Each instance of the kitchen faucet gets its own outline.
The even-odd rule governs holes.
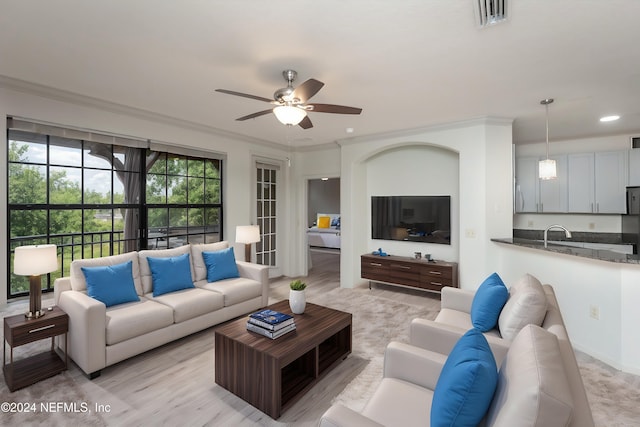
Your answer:
[[[566,228],[560,225],[556,224],[555,224],[546,228],[544,232],[544,247],[547,248],[547,234],[550,229],[554,228],[558,228],[564,230],[566,238],[568,238],[568,239],[572,237],[571,232]]]

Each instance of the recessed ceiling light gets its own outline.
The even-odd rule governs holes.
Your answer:
[[[350,127],[349,127],[345,129],[346,133],[352,133],[354,132],[354,128]]]
[[[322,177],[321,180],[323,181],[327,181],[330,179],[327,177]]]
[[[619,119],[621,117],[618,115],[611,115],[609,116],[605,116],[600,118],[600,122],[606,122],[615,121]]]

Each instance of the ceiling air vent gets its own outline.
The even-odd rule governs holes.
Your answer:
[[[479,26],[482,28],[503,22],[507,20],[507,4],[508,0],[476,0],[476,15],[478,19]]]
[[[635,149],[640,148],[640,137],[631,137],[631,143],[632,149]]]

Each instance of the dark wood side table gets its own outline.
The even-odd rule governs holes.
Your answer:
[[[10,391],[14,391],[55,375],[67,369],[68,364],[67,347],[68,316],[63,310],[56,306],[51,311],[45,310],[45,316],[35,319],[27,319],[23,314],[11,316],[4,318],[3,369],[5,380]],[[51,337],[51,346],[50,350],[14,361],[14,348],[29,343]],[[54,349],[54,337],[65,334],[64,361]],[[7,365],[6,350],[7,343],[10,348],[9,362]]]

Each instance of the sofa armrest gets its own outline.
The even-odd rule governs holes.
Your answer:
[[[383,427],[383,425],[376,422],[351,409],[339,404],[335,404],[328,409],[323,415],[319,424],[320,427],[339,427],[343,426],[364,427]]]
[[[106,366],[106,306],[102,303],[81,292],[71,290],[60,293],[58,305],[69,317],[69,327],[68,336],[69,342],[67,347],[69,355],[84,372],[89,375],[101,370]]]
[[[262,306],[268,306],[269,286],[269,279],[268,275],[269,267],[267,266],[241,261],[236,261],[237,266],[240,277],[248,278],[260,282],[262,285]]]
[[[441,291],[441,308],[446,308],[467,313],[471,313],[471,307],[475,292],[451,287],[443,287]]]
[[[383,374],[384,378],[393,378],[403,380],[431,390],[434,390],[447,357],[446,355],[438,353],[404,343],[392,341],[387,347],[385,351]]]
[[[62,277],[54,280],[54,301],[57,306],[62,292],[63,292],[72,290],[70,277]]]
[[[467,331],[459,327],[446,324],[425,319],[417,318],[410,323],[409,336],[409,341],[411,345],[415,346],[441,354],[448,355],[456,343]],[[501,364],[510,346],[510,341],[491,335],[484,334],[491,348],[498,367]]]

